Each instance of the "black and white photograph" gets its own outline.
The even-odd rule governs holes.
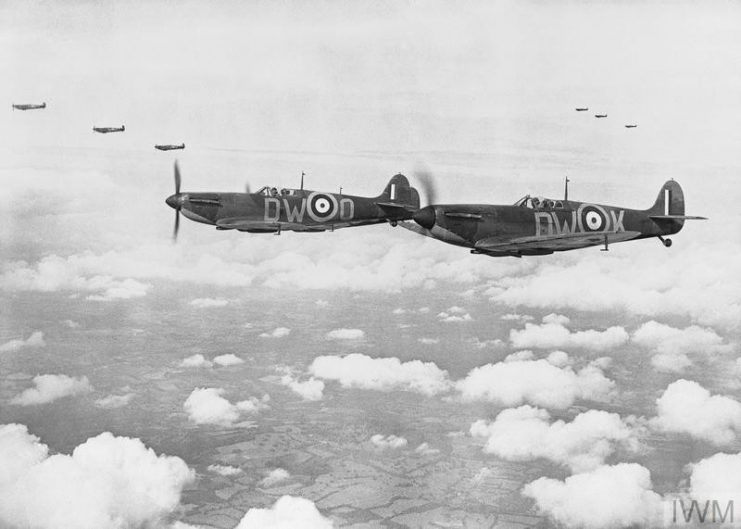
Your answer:
[[[222,0],[0,0],[0,288],[0,529],[549,529],[692,528],[741,526],[741,2],[685,0],[463,0]]]

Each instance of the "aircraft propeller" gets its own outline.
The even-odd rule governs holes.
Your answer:
[[[426,229],[432,229],[435,223],[435,210],[433,204],[436,204],[436,184],[431,172],[426,169],[419,169],[414,174],[416,180],[420,183],[420,187],[425,195],[427,205],[416,211],[412,218],[417,224]]]
[[[180,217],[180,210],[182,206],[182,198],[180,194],[181,184],[181,176],[178,163],[175,160],[174,167],[174,171],[175,193],[166,199],[166,203],[174,209],[176,213],[173,234],[173,242],[177,242],[177,236],[179,231]]]

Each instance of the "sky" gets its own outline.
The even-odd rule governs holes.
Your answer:
[[[500,516],[510,501],[525,525],[603,528],[653,522],[674,497],[704,499],[741,490],[741,483],[718,481],[718,468],[741,464],[741,386],[736,382],[741,303],[741,6],[737,2],[0,2],[0,99],[7,105],[0,123],[0,445],[24,455],[18,461],[0,459],[0,523],[10,527],[52,527],[53,515],[23,519],[24,513],[56,513],[57,519],[81,527],[291,527],[292,512],[309,527],[425,526],[435,520],[475,525],[474,517]],[[558,197],[570,177],[570,198],[635,208],[649,207],[663,183],[673,177],[683,186],[688,213],[711,219],[686,225],[669,250],[653,239],[529,259],[491,259],[386,225],[280,237],[218,231],[182,218],[178,245],[171,244],[173,212],[163,200],[173,192],[172,164],[178,158],[185,191],[241,191],[247,185],[296,186],[303,171],[307,188],[376,196],[395,172],[434,174],[441,202],[510,204],[527,193]],[[342,510],[327,493],[343,476],[334,463],[411,464],[417,457],[461,467],[461,506],[435,499],[435,471],[411,488],[441,511],[406,511],[387,500],[354,514]],[[245,436],[273,440],[288,423],[317,442],[287,446],[294,459],[227,458],[226,445]],[[332,449],[320,469],[301,464],[300,450]],[[332,445],[332,428],[347,424],[358,447]],[[112,483],[127,483],[127,502],[118,507],[102,491]],[[55,485],[78,477],[91,486],[67,499]],[[525,477],[504,500],[499,480],[515,464],[513,473]],[[154,143],[186,143],[186,149],[173,154],[153,150]],[[46,110],[14,112],[10,104],[47,102]],[[92,126],[126,126],[125,134],[95,135]],[[603,502],[601,518],[578,507]],[[239,490],[227,509],[223,490]],[[611,493],[592,499],[587,492],[604,487]],[[137,487],[135,476],[148,475],[148,487]],[[383,478],[367,486],[381,496]]]

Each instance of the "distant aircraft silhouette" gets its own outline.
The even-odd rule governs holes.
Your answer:
[[[626,123],[625,128],[636,128],[637,126],[637,124],[627,124]]]
[[[11,108],[21,110],[23,111],[37,109],[45,109],[46,107],[46,103],[44,102],[41,104],[13,104]]]
[[[165,151],[183,149],[185,148],[185,144],[183,143],[180,145],[167,144],[155,145],[154,148],[163,151]]]
[[[588,107],[578,107],[574,109],[578,112],[588,111],[589,110]]]
[[[125,126],[123,125],[120,127],[93,127],[93,131],[99,133],[104,134],[116,132],[121,132],[125,131]]]
[[[594,118],[606,118],[607,116],[607,114],[595,114]]]

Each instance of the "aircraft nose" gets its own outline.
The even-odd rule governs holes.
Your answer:
[[[413,216],[413,220],[422,227],[428,230],[432,228],[435,224],[436,217],[434,207],[430,206],[426,206],[416,212]]]
[[[166,204],[175,209],[180,209],[182,206],[184,200],[182,194],[178,193],[169,196],[166,200]]]

